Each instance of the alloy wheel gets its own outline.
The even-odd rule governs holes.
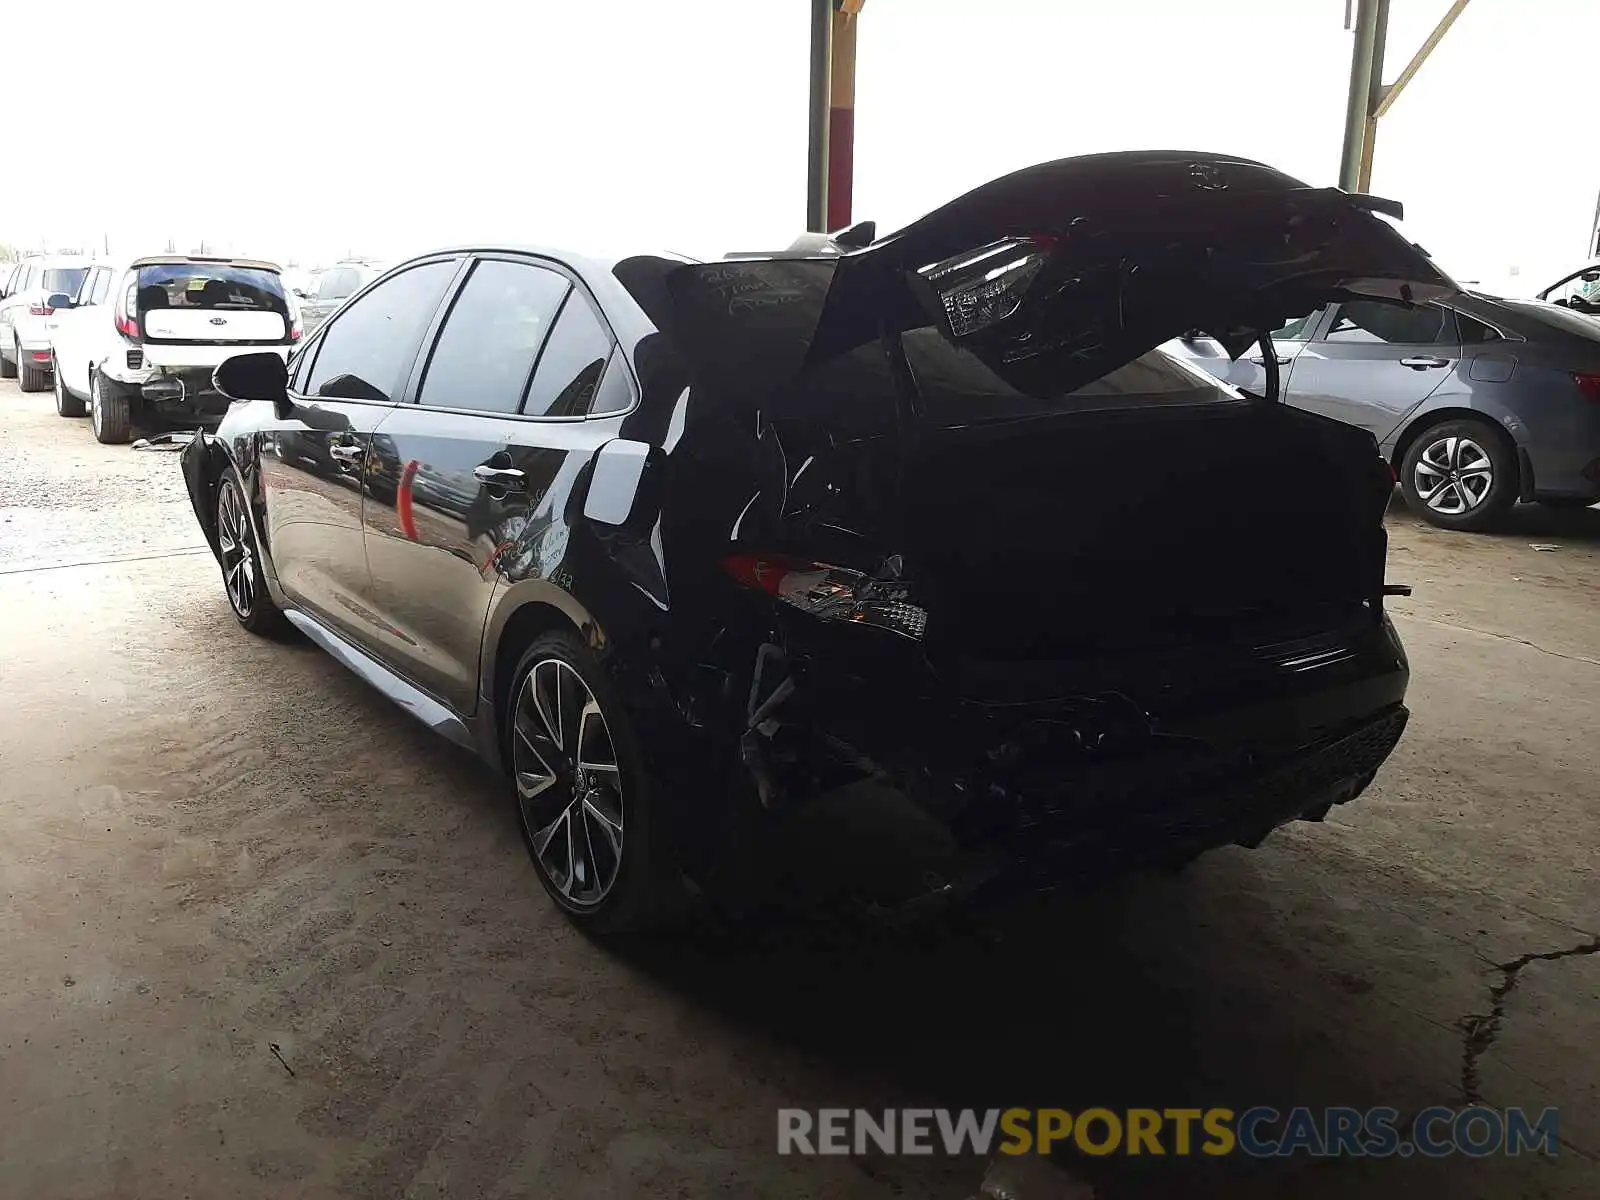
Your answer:
[[[102,387],[98,373],[93,373],[91,377],[90,396],[91,423],[97,439],[101,436],[103,423],[102,400]]]
[[[249,618],[255,606],[255,586],[254,561],[248,522],[238,491],[231,482],[225,482],[219,496],[217,520],[218,543],[226,589],[232,606],[241,619]]]
[[[1417,494],[1432,510],[1449,515],[1460,515],[1478,507],[1488,495],[1494,483],[1492,458],[1479,443],[1468,437],[1449,436],[1436,439],[1423,450],[1414,467],[1413,480]]]
[[[594,695],[574,668],[559,658],[539,660],[525,676],[513,713],[512,765],[520,814],[534,854],[549,883],[566,903],[579,908],[593,907],[603,901],[615,883],[622,861],[624,806],[621,774],[612,737]]]
[[[53,389],[58,415],[62,415],[65,404],[65,395],[58,361],[52,356],[51,364],[53,380]]]

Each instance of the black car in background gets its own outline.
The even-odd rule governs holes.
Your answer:
[[[240,624],[265,634],[290,623],[433,727],[503,768],[539,878],[560,907],[590,929],[636,926],[669,911],[686,881],[713,885],[747,829],[773,828],[843,781],[887,780],[940,822],[973,869],[943,888],[968,893],[1002,880],[1078,881],[1243,840],[1360,794],[1403,732],[1408,663],[1383,607],[1388,469],[1364,431],[1229,386],[1153,348],[1193,327],[1240,351],[1316,304],[1363,295],[1420,304],[1454,285],[1374,211],[1385,203],[1307,186],[1249,160],[1177,152],[1103,155],[1043,164],[1000,179],[861,249],[805,244],[788,254],[701,264],[655,254],[601,261],[554,251],[483,245],[431,254],[398,266],[350,300],[289,362],[253,354],[223,364],[216,385],[243,402],[183,455],[186,482]],[[1293,461],[1298,485],[1263,503],[1259,484]]]

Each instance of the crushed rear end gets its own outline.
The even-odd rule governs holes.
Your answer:
[[[701,680],[720,675],[719,694],[737,697],[738,757],[767,808],[790,808],[856,772],[888,777],[987,863],[999,856],[1021,879],[1086,880],[1234,841],[1254,842],[1284,820],[1318,816],[1365,788],[1404,730],[1408,662],[1384,611],[1385,508],[1393,482],[1368,433],[1222,387],[1153,348],[1188,328],[1205,328],[1236,353],[1304,307],[1353,294],[1420,302],[1455,286],[1358,197],[1303,186],[1259,164],[1199,155],[1112,155],[1043,165],[985,186],[897,234],[840,258],[726,262],[677,268],[652,314],[693,365],[696,396],[665,484],[667,549],[704,615],[682,622]]]

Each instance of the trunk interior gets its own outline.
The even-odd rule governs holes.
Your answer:
[[[929,608],[928,643],[932,657],[1037,658],[1314,632],[1297,626],[1339,623],[1382,591],[1385,546],[1381,517],[1389,487],[1367,438],[1358,431],[1275,405],[1236,403],[1067,415],[926,434],[910,460],[904,491],[907,572]]]

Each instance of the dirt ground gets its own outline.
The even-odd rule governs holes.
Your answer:
[[[1594,1196],[1600,1186],[1600,736],[1600,514],[1518,510],[1502,535],[1450,535],[1393,513],[1390,579],[1417,589],[1393,607],[1413,661],[1413,724],[1374,789],[1324,823],[1283,829],[1258,850],[1220,850],[1179,875],[1138,876],[1096,896],[1029,905],[981,929],[776,928],[758,937],[709,933],[605,950],[571,931],[538,888],[499,790],[473,761],[421,728],[310,645],[269,645],[236,629],[183,497],[176,456],[96,445],[88,428],[0,384],[0,1197],[29,1197],[963,1197],[975,1191],[984,1163],[936,1158],[785,1159],[774,1152],[779,1106],[1391,1105],[1405,1112],[1472,1099],[1561,1110],[1559,1155],[1391,1161],[1082,1160],[1069,1165],[1103,1196]],[[846,870],[848,837],[817,852],[822,870]]]

